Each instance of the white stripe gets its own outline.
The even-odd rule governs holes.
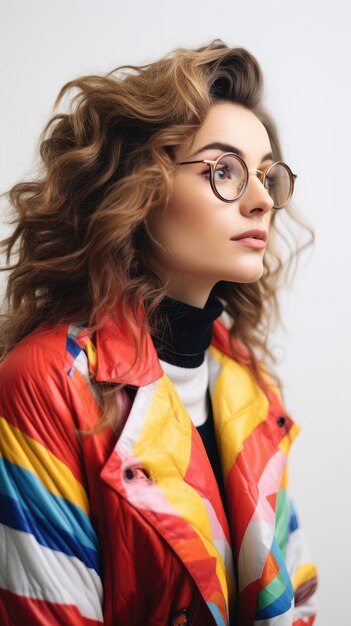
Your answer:
[[[318,605],[316,599],[316,593],[313,593],[313,595],[301,605],[295,607],[294,620],[302,619],[303,620],[308,621],[311,616],[315,615],[318,608]]]
[[[312,561],[309,549],[303,529],[299,527],[289,534],[286,555],[286,564],[290,576],[292,579],[296,571],[299,566],[305,563],[309,563]]]
[[[301,527],[299,527],[291,533],[289,535],[286,554],[286,563],[289,574],[292,580],[298,567],[303,564],[312,562],[312,560],[304,531]],[[308,620],[310,616],[315,614],[317,609],[316,598],[316,594],[315,592],[306,600],[304,600],[303,604],[295,607],[294,620],[303,619]]]
[[[278,450],[268,461],[260,478],[258,484],[259,497],[254,512],[244,535],[240,549],[238,561],[239,581],[239,588],[241,592],[247,585],[261,577],[264,564],[270,551],[274,537],[275,529],[275,513],[271,505],[268,500],[269,495],[277,493],[281,478],[282,471],[286,462],[286,458],[282,451]]]
[[[83,616],[103,623],[102,604],[102,586],[100,578],[94,570],[86,567],[79,559],[40,545],[32,535],[0,525],[0,587],[19,595],[65,605],[75,605]]]
[[[76,338],[82,330],[84,326],[80,326],[71,324],[68,326],[68,330],[67,332],[68,336],[74,340],[76,339]]]
[[[128,418],[116,445],[116,451],[121,451],[121,455],[123,458],[125,452],[130,452],[134,446],[139,437],[139,434],[146,421],[149,407],[153,398],[156,389],[161,379],[158,380],[145,386],[139,388],[134,399]]]
[[[249,523],[243,538],[239,554],[238,562],[239,584],[239,590],[242,591],[247,585],[261,577],[262,571],[272,544],[275,529],[275,525],[262,521],[253,521]]]
[[[212,541],[220,555],[221,555],[225,565],[226,570],[230,575],[234,582],[234,570],[233,557],[231,549],[226,539],[213,539]]]
[[[207,512],[211,530],[212,540],[223,560],[227,571],[234,580],[234,571],[233,556],[231,548],[226,538],[222,527],[219,521],[214,508],[210,501],[204,498],[203,499]]]
[[[90,380],[89,375],[89,369],[88,360],[86,354],[83,349],[81,351],[75,359],[72,365],[72,367],[81,373],[85,379],[89,381]]]

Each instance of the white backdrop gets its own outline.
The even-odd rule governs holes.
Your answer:
[[[39,134],[52,112],[53,102],[63,83],[81,74],[107,71],[120,64],[151,61],[179,45],[198,46],[218,37],[229,44],[247,47],[260,61],[266,78],[266,104],[278,122],[285,158],[299,177],[296,184],[295,202],[316,231],[314,251],[304,257],[292,290],[282,292],[281,301],[288,334],[277,331],[273,340],[284,356],[277,370],[284,382],[287,408],[303,430],[294,444],[291,461],[292,488],[320,575],[318,626],[342,626],[350,624],[348,593],[350,584],[349,498],[351,415],[349,395],[351,335],[350,272],[351,263],[350,148],[351,143],[350,118],[351,104],[349,63],[350,55],[351,4],[346,0],[295,0],[237,1],[233,0],[156,0],[125,2],[117,0],[61,0],[55,3],[44,0],[2,0],[0,22],[1,89],[0,108],[0,193],[31,172],[33,168],[35,150]],[[0,216],[1,235],[8,233],[3,212]]]

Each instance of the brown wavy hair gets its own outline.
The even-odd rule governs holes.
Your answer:
[[[175,149],[199,129],[213,103],[224,100],[240,104],[252,111],[263,123],[268,133],[275,160],[283,159],[276,126],[263,104],[263,77],[257,59],[244,48],[231,48],[218,39],[206,46],[195,49],[178,49],[161,60],[142,66],[121,66],[104,75],[83,76],[64,84],[55,102],[55,108],[67,93],[76,90],[67,112],[54,115],[46,125],[40,137],[41,168],[37,179],[17,183],[5,194],[14,213],[14,232],[0,243],[6,255],[9,273],[5,301],[0,327],[0,355],[4,356],[19,341],[44,322],[55,324],[84,320],[94,331],[97,311],[113,312],[117,295],[124,311],[129,311],[131,325],[141,300],[145,308],[144,331],[158,332],[157,306],[166,293],[166,287],[158,274],[153,255],[153,243],[149,222],[153,209],[166,206],[172,189],[172,180],[175,170]],[[277,289],[286,279],[300,251],[313,241],[313,234],[291,204],[284,211],[273,212],[262,278],[250,284],[221,282],[215,288],[217,295],[222,298],[231,321],[230,334],[249,349],[253,368],[257,371],[257,354],[267,361],[274,359],[267,342],[272,323],[279,315]],[[95,383],[102,404],[104,421],[116,414],[115,399],[116,388]],[[296,225],[310,233],[306,241],[299,243]]]

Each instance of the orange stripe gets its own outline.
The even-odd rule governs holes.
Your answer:
[[[264,567],[260,581],[260,589],[262,589],[269,585],[276,577],[280,570],[279,566],[273,554],[270,552]]]

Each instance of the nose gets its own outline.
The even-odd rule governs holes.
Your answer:
[[[274,202],[259,178],[260,174],[259,170],[249,170],[249,180],[245,192],[240,200],[240,209],[242,213],[248,216],[252,214],[262,214],[262,216],[272,209]]]

